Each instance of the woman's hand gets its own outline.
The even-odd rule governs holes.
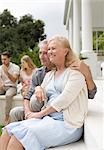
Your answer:
[[[49,106],[39,112],[32,112],[28,114],[27,119],[36,118],[40,119],[41,118],[50,114],[54,112],[56,112],[56,111],[53,107]]]
[[[46,99],[47,99],[47,98],[42,87],[41,86],[37,86],[35,89],[35,95],[37,99],[40,103]]]
[[[35,118],[39,119],[43,117],[41,113],[42,112],[32,112],[28,113],[28,114],[26,118],[27,119]]]

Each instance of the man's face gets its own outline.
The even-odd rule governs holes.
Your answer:
[[[42,65],[48,67],[50,65],[50,61],[48,55],[48,46],[45,44],[43,44],[40,48],[39,53],[39,57]]]
[[[7,55],[1,55],[1,60],[2,64],[6,65],[7,67],[9,65],[10,59],[10,57],[9,59]]]

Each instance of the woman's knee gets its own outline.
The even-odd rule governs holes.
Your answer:
[[[23,146],[22,145],[17,139],[14,135],[12,135],[8,145],[8,150],[18,149],[23,150]]]
[[[0,138],[0,139],[4,138],[5,139],[10,138],[10,137],[6,128],[4,130],[3,128],[2,134]]]

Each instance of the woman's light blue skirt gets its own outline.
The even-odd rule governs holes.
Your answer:
[[[63,145],[74,142],[80,139],[81,136],[83,131],[83,127],[81,128],[71,128],[65,125],[64,121],[56,120],[55,120],[51,117],[47,116],[42,119],[31,119],[18,122],[15,122],[11,123],[5,127],[7,130],[10,136],[13,134],[22,144],[25,149],[26,150],[43,150],[50,147],[58,146]]]

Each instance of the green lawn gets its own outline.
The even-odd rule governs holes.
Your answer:
[[[1,130],[3,126],[1,124],[0,127],[0,136],[2,132],[1,131]]]

